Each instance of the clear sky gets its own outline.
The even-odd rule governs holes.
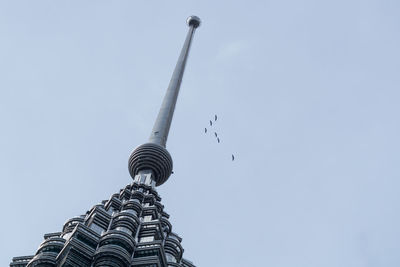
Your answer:
[[[184,256],[199,266],[350,267],[400,267],[400,166],[399,162],[400,64],[400,2],[395,0],[213,1],[6,1],[0,3],[0,198],[2,204],[0,228],[0,266],[7,266],[13,256],[29,255],[35,252],[45,233],[60,231],[66,220],[87,210],[131,182],[127,167],[128,156],[134,148],[147,140],[187,31],[185,21],[188,15],[198,15],[203,21],[194,38],[167,146],[174,160],[174,174],[158,189],[175,231],[183,238]],[[220,116],[214,127],[222,140],[219,145],[211,135],[204,135],[204,128],[215,113]],[[232,152],[237,156],[234,162],[229,159]]]

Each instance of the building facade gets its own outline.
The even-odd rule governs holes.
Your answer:
[[[132,266],[143,267],[194,267],[193,263],[183,258],[183,248],[181,244],[182,238],[172,231],[172,226],[161,202],[161,198],[158,194],[156,188],[167,180],[172,172],[173,164],[172,159],[166,148],[166,143],[173,114],[181,83],[188,54],[195,29],[200,25],[200,19],[194,15],[187,19],[189,30],[179,58],[148,142],[136,148],[132,153],[129,159],[129,171],[134,181],[106,200],[92,207],[86,214],[72,218],[65,223],[61,232],[44,234],[44,239],[34,255],[30,256],[14,257],[9,267],[51,267],[55,266],[72,267],[128,267]]]

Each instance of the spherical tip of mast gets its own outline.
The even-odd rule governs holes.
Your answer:
[[[195,28],[199,27],[201,23],[201,21],[199,17],[195,16],[190,16],[189,18],[188,16],[187,23],[189,27],[192,26]]]

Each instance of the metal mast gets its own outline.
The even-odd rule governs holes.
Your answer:
[[[140,172],[145,171],[152,174],[152,178],[155,182],[157,186],[165,182],[169,177],[172,172],[172,159],[169,153],[166,149],[166,144],[171,123],[184,71],[195,29],[200,26],[201,20],[196,16],[190,16],[187,21],[189,28],[186,38],[164,98],[161,107],[154,125],[148,142],[136,148],[131,155],[129,161],[129,170],[133,179]]]
[[[158,144],[166,148],[166,144],[170,127],[172,120],[175,107],[179,92],[180,86],[184,72],[186,63],[188,56],[191,43],[195,30],[200,24],[200,19],[194,16],[190,16],[187,21],[189,28],[187,35],[175,68],[165,95],[159,112],[152,131],[149,140],[149,142]]]

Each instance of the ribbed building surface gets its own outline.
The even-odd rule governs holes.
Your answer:
[[[128,267],[132,266],[143,267],[190,267],[194,266],[191,262],[183,258],[183,250],[180,237],[172,231],[172,226],[168,220],[169,216],[164,210],[160,197],[156,191],[156,187],[166,182],[172,173],[173,163],[172,158],[166,148],[167,139],[191,43],[195,30],[200,24],[200,19],[195,16],[190,16],[187,21],[189,29],[181,52],[148,142],[137,147],[132,153],[129,159],[128,168],[133,182],[100,204],[96,205],[85,214],[68,220],[64,225],[61,232],[46,234],[35,255],[13,258],[10,267],[52,267],[56,266],[69,267]]]
[[[98,267],[120,267],[131,266],[150,267],[173,266],[189,267],[196,266],[182,257],[184,250],[181,245],[181,238],[172,231],[172,226],[169,221],[169,216],[164,210],[164,206],[160,203],[161,199],[156,190],[154,181],[149,173],[141,173],[136,175],[134,181],[119,192],[111,196],[109,200],[105,200],[100,204],[96,205],[84,215],[72,218],[65,223],[61,232],[46,234],[35,255],[23,257],[15,257],[9,266],[15,267],[54,266],[73,267],[78,266],[85,267],[89,266]]]

